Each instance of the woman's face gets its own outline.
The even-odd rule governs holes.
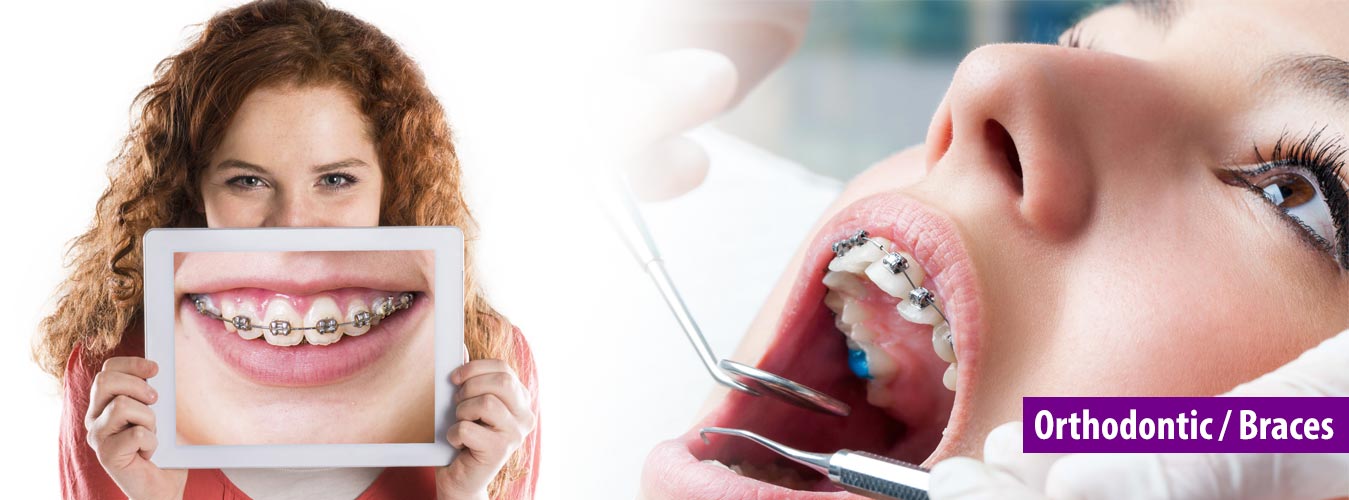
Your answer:
[[[337,87],[302,87],[262,87],[246,96],[200,178],[203,207],[209,227],[354,226],[378,226],[383,182],[381,167],[368,124],[350,94]]]
[[[1089,48],[996,44],[968,54],[934,116],[925,145],[896,154],[853,180],[804,245],[735,356],[825,391],[853,405],[847,419],[813,413],[719,389],[709,401],[709,412],[690,434],[657,447],[649,460],[645,488],[650,498],[702,498],[730,490],[769,498],[810,496],[735,477],[704,459],[740,466],[740,474],[797,489],[822,491],[828,483],[731,440],[699,441],[696,428],[711,425],[746,428],[813,452],[858,448],[928,465],[954,455],[978,456],[989,429],[1019,419],[1023,395],[1213,395],[1273,369],[1349,325],[1349,277],[1343,219],[1347,213],[1340,157],[1349,127],[1349,32],[1342,28],[1349,18],[1338,3],[1162,2],[1147,6],[1115,5],[1088,17],[1073,37]],[[907,291],[866,269],[885,252],[850,254],[831,264],[830,244],[861,230],[887,240],[927,274],[922,284],[933,291],[953,333],[955,364],[940,358],[932,327],[902,319],[895,308]],[[873,380],[862,381],[847,366],[850,347],[865,352]],[[727,479],[713,491],[701,486],[713,473]]]
[[[431,316],[433,263],[428,251],[397,252],[180,253],[175,259],[176,316],[175,341],[179,440],[194,444],[327,443],[340,442],[430,442],[433,438],[434,323]],[[374,226],[379,224],[382,187],[381,166],[366,122],[349,94],[335,87],[265,87],[246,96],[200,179],[203,207],[209,227]],[[297,329],[287,333],[267,328],[278,319]],[[382,300],[395,299],[387,317],[380,313]],[[333,320],[333,329],[316,330],[322,320]],[[235,316],[248,318],[248,328],[235,326]],[[404,309],[396,304],[406,292],[410,300]],[[196,299],[203,298],[207,314],[197,309]],[[377,319],[360,322],[362,312]]]

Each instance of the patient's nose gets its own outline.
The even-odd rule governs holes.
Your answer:
[[[302,195],[287,193],[279,196],[272,203],[270,209],[263,222],[263,227],[318,227],[336,225],[326,221],[322,207]]]
[[[1057,236],[1070,235],[1078,230],[1091,206],[1091,170],[1073,145],[1080,143],[1077,120],[1068,118],[1073,112],[1057,90],[1072,83],[1072,77],[1053,60],[1063,49],[990,44],[972,52],[960,63],[942,106],[929,131],[928,159],[931,166],[951,154],[962,158],[952,163],[980,170],[979,177],[1006,187],[1000,190],[1016,203],[1015,212],[1037,230]]]
[[[1151,144],[1159,123],[1168,123],[1164,116],[1176,112],[1158,104],[1167,101],[1166,90],[1146,62],[1098,52],[1041,45],[989,45],[971,52],[958,68],[948,92],[929,129],[926,160],[929,169],[967,169],[965,178],[996,184],[1009,203],[1009,211],[1049,239],[1067,238],[1082,230],[1099,200],[1104,178],[1116,175],[1121,162],[1137,162],[1137,151],[1122,150]],[[1141,169],[1130,165],[1131,175],[1137,175]]]

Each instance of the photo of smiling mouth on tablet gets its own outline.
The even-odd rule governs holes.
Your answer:
[[[175,339],[178,443],[188,445],[316,444],[345,443],[426,443],[434,441],[434,259],[431,251],[314,251],[306,252],[183,252],[175,254]]]

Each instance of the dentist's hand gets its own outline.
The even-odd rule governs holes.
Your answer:
[[[684,136],[685,132],[712,120],[730,107],[737,87],[738,76],[732,61],[723,54],[709,50],[688,48],[666,51],[643,57],[637,63],[606,75],[597,82],[593,103],[601,146],[626,174],[630,188],[639,199],[650,201],[672,198],[683,194],[702,183],[706,175],[709,161],[706,153],[700,145]]]
[[[992,431],[985,442],[984,462],[962,457],[942,461],[932,471],[930,496],[935,500],[1011,499],[1100,500],[1145,498],[1163,500],[1319,499],[1349,497],[1349,454],[1022,454],[1021,423],[1008,423]],[[1228,396],[1349,396],[1349,330],[1327,340],[1275,371],[1235,388]]]
[[[656,7],[645,17],[651,24],[634,28],[642,34],[640,46],[663,49],[643,56],[635,64],[601,74],[593,83],[592,110],[596,115],[600,142],[595,149],[613,156],[605,161],[615,163],[625,171],[631,191],[641,200],[652,201],[678,197],[703,183],[710,162],[703,148],[684,134],[728,111],[794,54],[804,38],[812,6],[810,1],[786,2],[670,2]]]
[[[506,362],[498,360],[474,360],[460,367],[451,374],[451,381],[460,387],[455,399],[455,422],[448,430],[447,437],[450,444],[459,449],[459,453],[448,466],[438,469],[436,474],[437,496],[442,500],[457,499],[487,499],[487,486],[535,427],[536,419],[530,407],[530,394]]]
[[[93,381],[85,423],[88,444],[94,450],[100,464],[123,492],[131,499],[173,499],[182,497],[187,477],[187,470],[162,470],[149,460],[157,448],[155,416],[149,406],[157,401],[157,394],[146,380],[157,373],[157,363],[138,357],[115,357],[107,360]]]

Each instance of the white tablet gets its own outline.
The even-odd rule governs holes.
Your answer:
[[[159,446],[151,461],[168,468],[445,466],[456,452],[444,437],[452,421],[450,372],[464,362],[464,238],[455,227],[345,228],[155,229],[144,236],[145,353],[161,369],[149,382],[161,397],[153,408]]]

